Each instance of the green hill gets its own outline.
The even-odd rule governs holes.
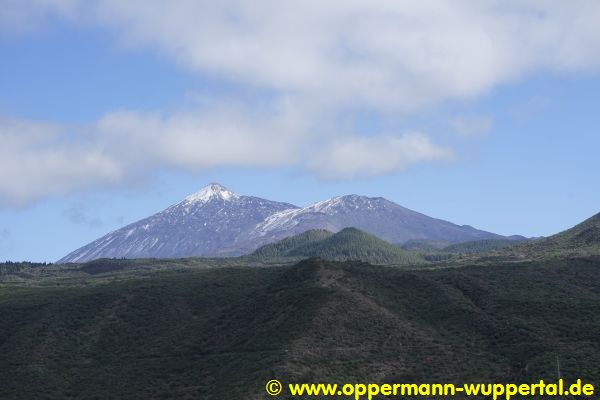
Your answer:
[[[579,256],[600,255],[600,212],[592,217],[577,225],[567,230],[549,237],[540,239],[506,249],[502,254],[509,254],[521,257],[535,258],[554,257],[566,257]]]
[[[255,268],[241,267],[193,268],[194,259],[181,268],[123,279],[120,271],[131,267],[131,262],[115,260],[112,271],[89,270],[88,276],[69,283],[54,276],[47,282],[0,285],[0,379],[3,399],[141,399],[266,399],[265,381],[349,383],[360,382],[396,383],[447,382],[534,382],[555,380],[558,359],[562,376],[569,382],[579,378],[596,385],[600,384],[600,257],[592,258],[426,270],[370,266],[357,262],[338,263],[312,259],[291,266]],[[157,260],[147,260],[134,267],[149,270]],[[285,390],[281,398],[291,397]]]
[[[260,259],[279,258],[299,258],[318,257],[326,260],[341,261],[354,260],[368,262],[372,264],[416,264],[424,262],[422,257],[404,250],[356,228],[346,228],[335,234],[321,230],[311,230],[296,236],[290,237],[278,242],[264,246],[255,251],[252,256]]]
[[[297,235],[288,237],[276,242],[265,245],[261,247],[252,253],[252,256],[263,259],[265,258],[284,257],[289,256],[289,253],[298,247],[316,243],[331,237],[334,233],[330,231],[321,229],[312,229]]]

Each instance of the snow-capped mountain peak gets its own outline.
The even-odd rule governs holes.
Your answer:
[[[58,262],[82,262],[100,258],[122,257],[131,258],[172,258],[196,256],[235,256],[250,253],[262,245],[313,229],[326,229],[335,233],[347,227],[355,227],[393,243],[402,243],[411,239],[443,240],[451,243],[497,237],[501,236],[429,217],[401,206],[383,198],[352,195],[335,197],[301,208],[292,204],[236,194],[218,183],[211,183],[182,201],[162,211],[110,233],[74,251]]]
[[[336,231],[341,229],[346,226],[337,226],[329,220],[340,215],[351,213],[355,213],[359,208],[363,212],[371,212],[376,209],[382,207],[382,201],[387,202],[383,199],[356,195],[344,195],[317,202],[303,208],[296,208],[283,210],[275,213],[268,217],[261,223],[257,226],[256,231],[259,235],[263,236],[275,231],[286,230],[293,230],[298,226],[303,227],[302,221],[308,219],[312,222],[316,219],[328,222],[322,222],[323,226],[318,225],[320,227]],[[303,232],[298,229],[298,233]]]
[[[355,209],[361,207],[371,209],[381,202],[382,198],[372,198],[353,194],[351,195],[339,196],[315,203],[307,207],[306,210],[316,212],[320,212],[328,214],[335,214],[345,209]]]
[[[198,191],[188,196],[184,200],[184,202],[189,203],[205,203],[213,199],[219,199],[227,201],[233,200],[239,198],[239,195],[231,191],[218,183],[211,183]]]

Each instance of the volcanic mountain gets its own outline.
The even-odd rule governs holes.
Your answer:
[[[241,196],[216,183],[212,183],[187,197],[180,202],[158,213],[112,232],[76,250],[57,262],[81,262],[101,258],[148,258],[173,258],[195,256],[219,256],[244,254],[259,247],[241,243],[248,233],[269,216],[279,211],[286,210],[297,207],[291,204],[272,201],[250,196]]]
[[[70,253],[57,262],[82,262],[100,258],[172,258],[196,256],[233,256],[247,254],[261,246],[312,229],[326,229],[335,233],[347,227],[355,227],[392,243],[402,243],[411,239],[441,240],[456,243],[481,239],[498,238],[503,236],[479,230],[467,225],[461,226],[407,209],[381,197],[373,198],[355,195],[342,196],[319,202],[303,208],[287,203],[272,201],[256,197],[239,195],[216,183],[212,183],[165,210],[112,232]]]

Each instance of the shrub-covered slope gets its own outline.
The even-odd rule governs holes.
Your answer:
[[[275,377],[283,382],[527,382],[556,379],[557,357],[562,375],[567,380],[578,378],[600,384],[600,258],[512,264],[504,266],[412,271],[355,263],[337,263],[311,259],[290,267],[252,268],[221,268],[165,272],[151,276],[93,284],[99,275],[95,275],[85,285],[32,287],[8,285],[0,289],[0,379],[3,399],[264,399],[264,382]]]
[[[514,246],[522,242],[524,240],[504,239],[483,239],[485,240],[480,240],[461,243],[450,245],[442,249],[443,252],[451,253],[466,254],[486,253],[492,251]]]
[[[265,259],[291,257],[299,258],[318,257],[328,260],[339,261],[354,260],[368,262],[374,264],[413,264],[422,263],[423,259],[415,254],[404,250],[356,228],[346,228],[334,234],[328,231],[318,230],[308,231],[299,235],[284,239],[278,242],[264,246],[256,251],[253,256]]]
[[[265,245],[256,250],[252,255],[255,257],[261,258],[286,257],[290,255],[289,253],[300,247],[320,242],[334,235],[334,233],[330,231],[321,229],[312,229],[314,230],[309,230],[300,234],[288,237],[276,242]]]
[[[546,238],[540,239],[507,249],[502,253],[529,257],[532,258],[555,257],[577,256],[600,255],[600,212],[592,217],[577,225],[565,231]]]

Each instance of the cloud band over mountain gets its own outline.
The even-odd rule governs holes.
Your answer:
[[[541,72],[597,71],[600,61],[600,4],[596,1],[457,1],[450,3],[418,1],[228,1],[125,1],[32,0],[6,2],[0,11],[0,32],[4,35],[34,35],[43,30],[45,21],[55,18],[73,26],[96,27],[109,33],[117,45],[127,51],[150,51],[198,76],[216,77],[240,89],[263,93],[257,101],[234,93],[219,93],[198,108],[171,110],[106,110],[102,116],[76,127],[59,121],[39,121],[5,115],[0,121],[1,158],[0,207],[19,207],[49,196],[94,188],[121,185],[167,168],[194,172],[208,168],[226,166],[263,168],[289,166],[326,179],[347,179],[399,172],[417,163],[445,161],[460,153],[456,144],[446,143],[440,135],[418,129],[382,129],[371,134],[346,128],[339,114],[371,111],[382,121],[413,115],[447,101],[468,99],[483,95],[498,87]],[[454,119],[454,127],[466,137],[490,130],[493,116],[477,120]]]

